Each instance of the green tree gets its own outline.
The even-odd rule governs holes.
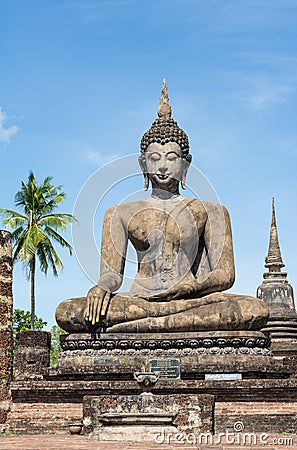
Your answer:
[[[61,260],[58,255],[53,243],[57,243],[68,249],[69,253],[72,254],[72,247],[58,232],[65,231],[70,223],[74,222],[75,218],[70,214],[52,213],[65,198],[65,194],[62,190],[62,186],[54,186],[51,182],[53,177],[48,177],[44,179],[43,183],[39,185],[33,173],[30,171],[27,183],[21,182],[21,189],[15,194],[15,204],[22,212],[1,208],[0,213],[3,218],[3,223],[7,229],[12,231],[13,249],[13,263],[19,260],[25,265],[28,270],[28,278],[31,284],[31,329],[34,330],[35,306],[35,284],[36,262],[38,259],[41,271],[47,274],[49,267],[52,269],[54,276],[58,276],[58,270],[63,270],[63,265]]]
[[[22,331],[30,330],[31,326],[31,315],[30,311],[25,311],[21,309],[15,309],[13,313],[13,330],[14,346],[16,341],[16,333]],[[58,361],[59,354],[62,350],[60,343],[60,336],[67,333],[55,324],[50,330],[51,334],[50,364],[53,367]],[[47,326],[47,322],[40,318],[35,315],[34,326],[35,330],[39,331],[43,330]]]
[[[53,366],[57,364],[58,360],[59,354],[62,350],[60,343],[60,337],[62,334],[66,334],[66,332],[56,325],[54,325],[51,329],[51,339],[50,360],[50,365]]]
[[[13,333],[14,339],[15,341],[16,333],[18,332],[28,330],[31,328],[31,315],[30,311],[26,311],[19,309],[15,309],[13,313]],[[45,321],[41,318],[38,318],[35,314],[34,323],[34,329],[40,331],[38,330],[43,330],[44,327],[47,326],[47,322]]]

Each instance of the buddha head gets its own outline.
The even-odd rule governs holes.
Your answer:
[[[143,188],[147,191],[150,180],[153,188],[168,190],[177,189],[180,181],[183,189],[186,189],[186,177],[187,171],[193,157],[189,154],[189,142],[186,134],[171,117],[171,107],[169,103],[166,81],[164,79],[158,110],[158,117],[153,123],[150,129],[143,135],[140,146],[141,152],[139,159],[139,163],[144,175],[145,183]]]

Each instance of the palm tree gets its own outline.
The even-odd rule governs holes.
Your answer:
[[[0,213],[3,217],[3,223],[7,229],[12,230],[13,252],[13,263],[19,260],[25,265],[28,270],[28,278],[31,284],[31,329],[34,330],[35,305],[35,283],[36,261],[39,260],[41,271],[47,274],[49,267],[52,269],[54,276],[58,276],[58,270],[63,270],[63,264],[57,253],[53,244],[53,241],[68,249],[71,256],[73,247],[59,234],[59,231],[65,231],[70,223],[77,221],[71,214],[54,214],[53,212],[65,198],[65,194],[62,190],[62,186],[55,186],[51,184],[52,177],[46,177],[40,186],[31,171],[27,183],[21,182],[21,189],[15,194],[15,205],[23,211],[19,212],[8,209],[0,208]]]

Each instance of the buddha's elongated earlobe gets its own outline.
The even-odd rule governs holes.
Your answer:
[[[138,158],[138,160],[139,164],[144,176],[144,190],[147,191],[148,189],[149,184],[149,180],[148,173],[146,171],[146,164],[144,155],[140,155]]]
[[[186,190],[186,176],[187,172],[185,170],[182,175],[181,184],[182,189],[185,190]]]
[[[144,173],[144,191],[147,191],[148,190],[149,182],[149,178],[147,173]]]
[[[184,161],[184,165],[182,173],[181,181],[181,185],[182,189],[186,190],[186,178],[188,170],[192,160],[192,155],[188,154],[185,158]]]

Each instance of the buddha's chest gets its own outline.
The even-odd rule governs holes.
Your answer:
[[[155,208],[152,208],[139,211],[130,218],[128,226],[128,232],[129,238],[137,250],[144,251],[163,244],[169,243],[175,247],[184,246],[182,247],[194,246],[199,242],[199,224],[197,224],[197,219],[190,210],[185,208],[178,211],[166,211]]]

